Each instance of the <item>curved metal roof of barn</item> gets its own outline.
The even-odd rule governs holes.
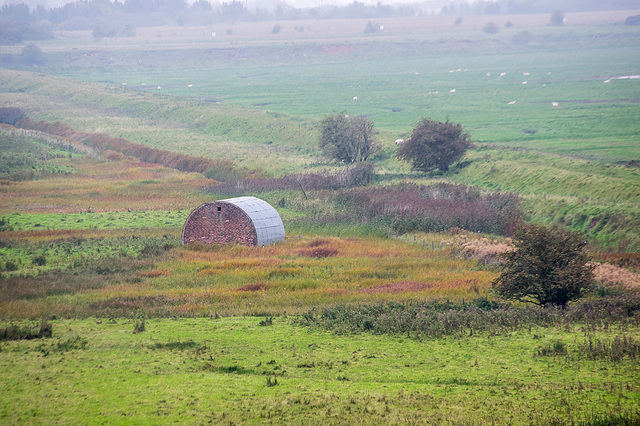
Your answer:
[[[261,246],[284,240],[285,238],[285,232],[283,223],[277,211],[268,203],[255,197],[247,196],[221,200],[218,201],[234,205],[244,211],[249,217],[255,226],[257,237],[257,245]]]

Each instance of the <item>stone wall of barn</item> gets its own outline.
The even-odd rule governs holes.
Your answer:
[[[249,246],[255,246],[257,243],[257,236],[255,228],[252,221],[243,210],[232,204],[221,202],[214,202],[202,205],[193,211],[187,220],[183,229],[182,242],[186,244],[197,241],[208,244],[220,244],[237,243]]]

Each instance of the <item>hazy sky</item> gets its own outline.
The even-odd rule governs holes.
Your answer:
[[[309,7],[321,5],[327,5],[331,4],[338,5],[345,5],[353,3],[354,0],[282,0],[296,7]],[[34,8],[38,3],[49,7],[58,7],[74,1],[72,0],[1,0],[0,4],[25,3]],[[357,0],[358,2],[370,5],[375,5],[379,3],[384,4],[399,4],[422,3],[426,0]],[[230,2],[234,0],[209,0],[213,4],[215,3]],[[249,0],[248,3],[256,3],[256,0]],[[187,0],[188,3],[193,3],[194,0]]]

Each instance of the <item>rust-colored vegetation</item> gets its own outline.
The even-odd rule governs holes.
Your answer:
[[[62,271],[39,278],[12,278],[4,282],[3,297],[0,301],[0,317],[7,318],[58,316],[127,316],[143,314],[147,317],[270,314],[303,312],[317,306],[325,306],[337,303],[376,303],[392,297],[396,301],[445,297],[454,299],[467,298],[486,293],[495,274],[477,268],[474,260],[450,258],[444,250],[428,250],[399,241],[381,238],[315,238],[301,237],[287,240],[283,243],[262,248],[237,246],[223,246],[214,251],[193,251],[189,246],[173,248],[163,257],[141,258],[133,268],[115,261],[97,269],[88,264],[75,269],[82,274],[73,280],[73,272]],[[300,255],[307,250],[337,250],[337,255],[316,257]],[[55,296],[66,293],[64,300]]]
[[[77,171],[71,176],[59,176],[39,180],[7,183],[0,194],[0,212],[61,213],[149,210],[178,210],[201,203],[205,196],[196,192],[198,188],[210,181],[198,174],[182,172],[156,164],[144,163],[136,159],[129,157],[119,161],[106,161],[86,157],[60,161],[71,166]]]

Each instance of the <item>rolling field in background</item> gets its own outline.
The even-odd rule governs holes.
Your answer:
[[[638,423],[640,351],[637,290],[640,285],[640,88],[639,29],[621,23],[636,10],[593,14],[568,14],[565,27],[548,26],[548,15],[465,17],[460,25],[441,17],[387,20],[376,34],[363,34],[367,20],[238,23],[207,27],[139,28],[136,37],[93,41],[90,32],[71,31],[39,44],[46,60],[36,67],[17,66],[20,47],[1,47],[0,107],[21,107],[35,129],[51,131],[58,139],[0,131],[0,382],[0,423],[122,422],[256,423],[621,424]],[[492,292],[491,283],[500,273],[500,251],[509,248],[508,228],[521,216],[525,221],[565,226],[584,234],[598,268],[595,290],[565,310],[501,303]],[[286,225],[287,241],[268,247],[181,245],[181,228],[190,211],[202,203],[238,195],[256,195],[276,207]],[[372,182],[335,187],[321,185],[358,170],[323,159],[317,146],[318,120],[326,114],[341,111],[373,120],[383,150],[372,159]],[[477,145],[447,176],[415,173],[395,158],[395,138],[406,137],[423,116],[462,124]],[[212,165],[205,173],[190,170],[184,157],[171,157],[171,153],[195,156],[194,163]],[[492,36],[480,30],[490,20],[501,30]],[[428,194],[447,194],[427,205]],[[62,138],[79,138],[66,145],[57,142]]]

